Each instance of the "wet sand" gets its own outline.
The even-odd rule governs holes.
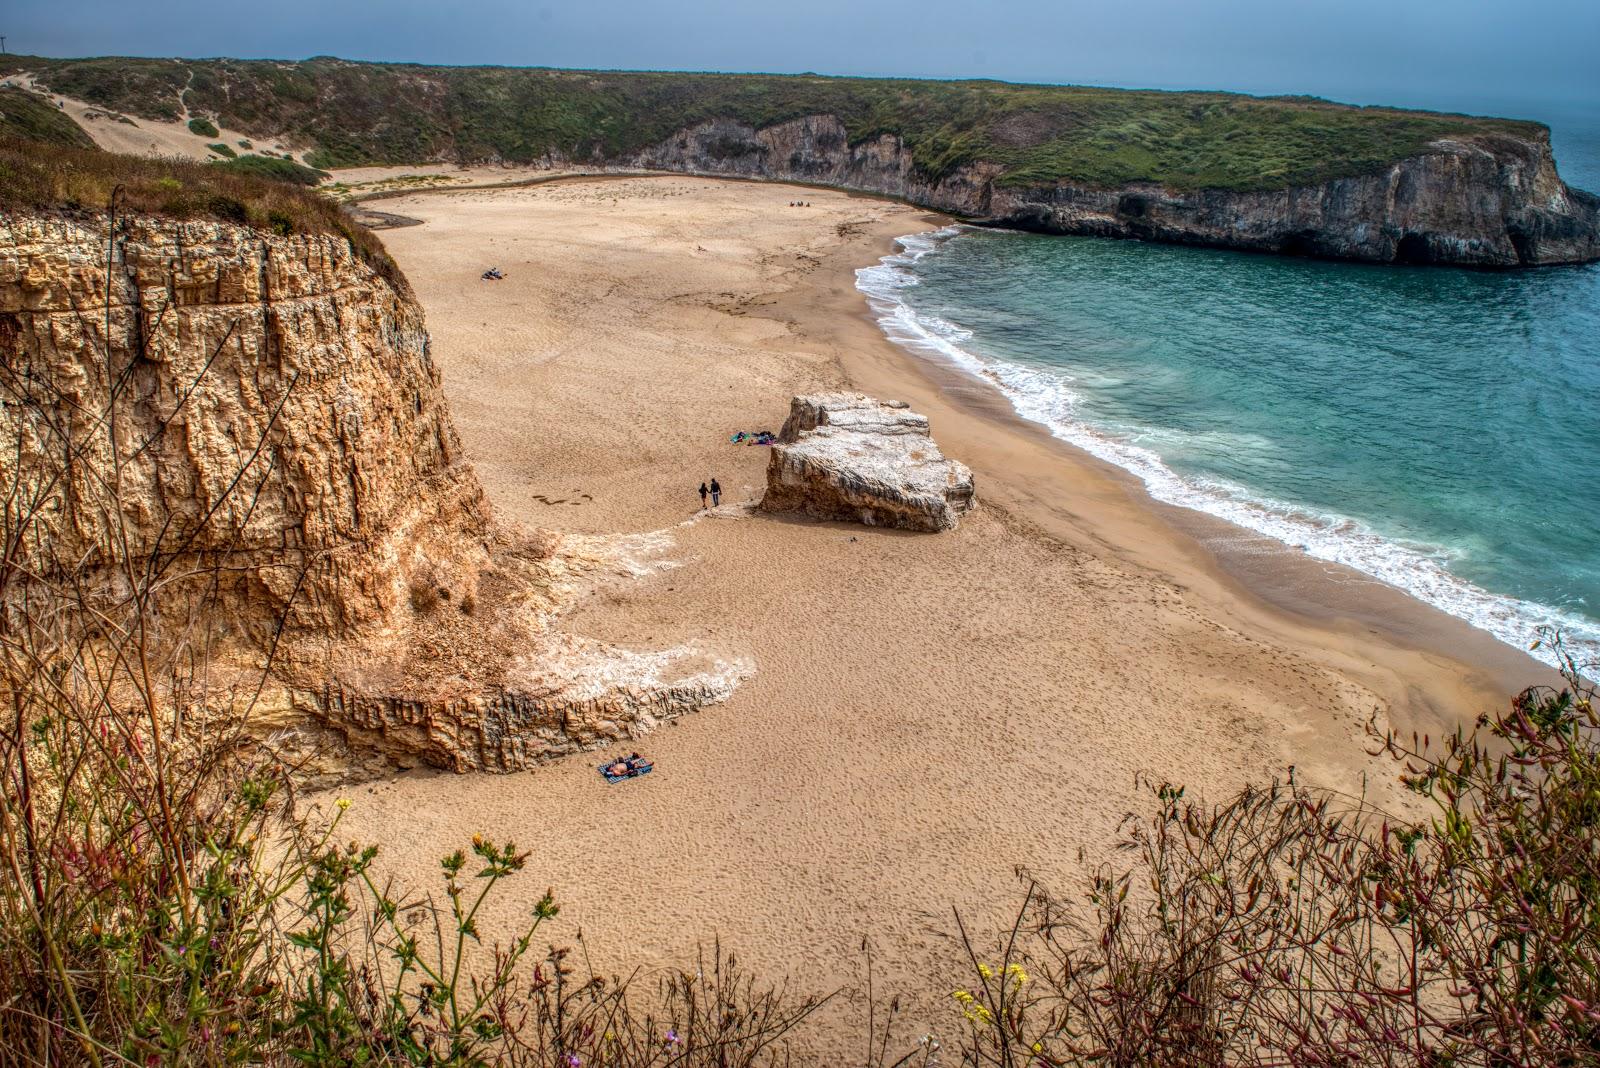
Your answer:
[[[978,931],[999,929],[1021,898],[1018,864],[1069,893],[1090,863],[1106,857],[1123,814],[1150,807],[1137,774],[1213,796],[1285,775],[1337,789],[1391,796],[1396,768],[1368,754],[1367,721],[1433,731],[1467,720],[1520,684],[1518,654],[1416,602],[1284,552],[1229,551],[1229,529],[1152,505],[1131,479],[1014,417],[999,394],[896,349],[872,323],[852,272],[889,251],[893,237],[938,226],[940,218],[888,201],[778,185],[664,177],[413,195],[382,204],[423,224],[382,234],[423,302],[453,416],[494,506],[508,521],[583,533],[670,532],[677,567],[597,594],[564,619],[566,629],[639,649],[666,648],[689,640],[754,661],[756,674],[730,699],[637,741],[657,771],[610,787],[582,755],[509,777],[411,772],[355,790],[347,828],[384,848],[380,866],[418,889],[436,876],[436,859],[482,832],[531,849],[528,869],[480,926],[508,932],[548,884],[564,906],[552,938],[569,941],[581,926],[590,952],[607,970],[685,960],[716,936],[746,963],[799,989],[824,991],[859,980],[862,936],[874,941],[878,987],[903,994],[908,1033],[958,1034],[948,994],[961,963],[950,910]],[[910,402],[929,417],[942,450],[975,469],[981,506],[951,534],[919,535],[749,513],[763,486],[767,449],[728,445],[734,431],[779,428],[793,392],[849,386]],[[805,1044],[835,1056],[859,1048],[860,1020],[843,1000],[815,1020]],[[715,475],[728,492],[723,509],[701,515],[695,487]],[[487,266],[501,266],[505,281],[481,281]]]

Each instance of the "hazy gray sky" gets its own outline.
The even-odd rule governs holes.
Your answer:
[[[0,7],[0,27],[11,51],[60,56],[113,54],[301,58],[325,53],[354,59],[604,68],[758,71],[945,77],[963,76],[1130,86],[1223,88],[1254,92],[1304,92],[1360,102],[1380,101],[1470,109],[1479,101],[1562,101],[1600,108],[1600,0],[995,0],[792,0],[256,0],[6,0]]]

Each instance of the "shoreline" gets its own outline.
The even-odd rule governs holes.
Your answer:
[[[877,344],[841,350],[841,365],[852,386],[873,395],[905,399],[903,382],[925,383],[911,405],[929,416],[941,446],[979,474],[979,501],[994,500],[989,487],[1000,484],[1003,504],[1045,533],[1092,552],[1102,552],[1204,596],[1210,607],[1310,653],[1320,647],[1317,631],[1372,646],[1357,657],[1335,657],[1330,665],[1421,703],[1434,714],[1415,729],[1437,731],[1452,725],[1447,710],[1465,690],[1507,699],[1527,685],[1555,678],[1553,669],[1464,621],[1350,567],[1306,557],[1286,545],[1215,516],[1154,500],[1136,476],[1053,435],[1047,427],[1019,415],[1004,392],[961,369],[915,355],[885,334],[850,272],[849,287],[858,306],[837,308],[868,330]],[[1047,483],[1061,494],[1053,500],[1037,485],[1019,486],[996,460],[985,464],[973,442],[984,432],[1005,436],[1039,454],[1053,455],[1062,466]],[[1463,688],[1450,695],[1403,682],[1407,668],[1423,674],[1441,669],[1460,676]],[[953,452],[934,407],[973,420],[967,450]],[[1098,506],[1116,505],[1116,521],[1071,506],[1072,493],[1086,491]],[[960,221],[927,211],[928,230]],[[876,245],[880,258],[895,252],[900,234]],[[1272,547],[1265,553],[1242,549],[1247,543]],[[1171,567],[1174,554],[1184,562],[1181,568]]]
[[[643,652],[693,645],[755,665],[733,696],[627,743],[656,762],[651,776],[611,787],[586,753],[508,776],[408,771],[356,789],[344,830],[381,848],[383,870],[414,890],[432,882],[439,858],[479,832],[529,848],[534,876],[484,912],[484,930],[509,930],[542,888],[553,885],[564,908],[551,939],[583,942],[603,971],[682,963],[715,937],[761,975],[818,993],[859,983],[862,937],[873,939],[879,989],[900,993],[907,1028],[951,1036],[959,1025],[944,978],[958,973],[965,952],[951,930],[951,907],[984,936],[1014,919],[1018,865],[1071,894],[1092,865],[1111,859],[1124,814],[1148,809],[1150,783],[1170,780],[1212,798],[1298,770],[1299,781],[1403,805],[1391,762],[1371,755],[1367,725],[1439,733],[1506,699],[1501,679],[1436,650],[1392,642],[1362,623],[1326,624],[1278,609],[1247,589],[1128,476],[1052,437],[974,379],[947,381],[880,331],[854,276],[937,216],[869,196],[807,189],[803,210],[782,186],[671,176],[475,191],[437,190],[392,204],[423,224],[382,232],[427,313],[432,350],[462,443],[500,520],[593,538],[649,536],[664,565],[599,589],[552,624],[559,633]],[[793,394],[849,385],[927,414],[942,452],[975,470],[980,506],[949,533],[917,534],[750,512],[765,486],[766,449],[728,445],[731,432],[777,426]],[[820,1014],[807,1045],[836,1060],[856,1048],[860,1025],[844,998]],[[725,487],[724,507],[702,513],[694,488],[711,475]],[[479,279],[491,259],[506,270],[503,282]]]
[[[946,367],[910,352],[883,333],[863,295],[859,312],[885,343],[907,358],[907,369],[930,379],[946,397],[988,418],[997,429],[1008,433],[1041,431],[1074,462],[1122,483],[1176,532],[1193,540],[1203,560],[1234,583],[1234,594],[1250,597],[1305,624],[1362,629],[1382,640],[1473,664],[1493,680],[1492,686],[1511,694],[1534,680],[1548,680],[1555,672],[1537,659],[1405,591],[1345,565],[1305,557],[1290,546],[1219,517],[1154,499],[1135,475],[1050,434],[1049,430],[1017,413],[1004,392],[955,367]],[[899,198],[814,184],[746,176],[697,175],[663,171],[579,170],[523,175],[506,180],[419,188],[381,188],[356,194],[346,201],[352,210],[377,216],[375,230],[418,225],[420,220],[362,207],[365,202],[414,196],[526,188],[555,183],[685,178],[807,189],[899,205],[924,215],[932,230],[966,221],[961,218],[921,207]],[[878,259],[896,252],[898,240],[924,230],[889,238]],[[388,170],[411,173],[404,168],[367,168],[375,177]],[[970,395],[974,388],[994,395],[980,400]]]
[[[1232,584],[1234,595],[1247,597],[1302,624],[1330,626],[1347,633],[1365,631],[1381,641],[1462,662],[1485,675],[1509,696],[1535,681],[1545,681],[1556,675],[1551,667],[1468,622],[1353,567],[1310,557],[1281,541],[1206,512],[1156,500],[1136,475],[1052,434],[1048,427],[1018,413],[1006,392],[955,365],[916,355],[884,333],[869,305],[858,313],[885,342],[905,358],[907,372],[927,379],[948,401],[991,423],[998,432],[1035,436],[1062,453],[1064,462],[1082,467],[1124,488],[1135,501],[1179,537],[1191,540],[1196,557]],[[939,214],[929,218],[945,226],[959,221]],[[896,251],[898,237],[883,249],[886,256]]]

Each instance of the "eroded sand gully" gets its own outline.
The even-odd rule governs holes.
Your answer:
[[[683,960],[715,934],[759,970],[823,991],[856,976],[862,935],[875,938],[880,984],[906,993],[913,1028],[955,1034],[947,997],[960,949],[948,936],[952,906],[978,931],[999,926],[1021,896],[1014,864],[1064,887],[1081,872],[1077,848],[1101,858],[1123,813],[1145,805],[1133,779],[1140,772],[1213,795],[1299,767],[1303,779],[1345,789],[1393,782],[1393,766],[1366,756],[1362,728],[1371,713],[1435,729],[1501,698],[1502,683],[1360,629],[1287,617],[1242,592],[1120,479],[986,410],[983,398],[942,392],[867,321],[851,272],[885,252],[892,236],[929,228],[936,220],[905,206],[818,190],[676,177],[564,183],[515,190],[411,196],[378,205],[425,222],[383,235],[422,299],[455,421],[495,508],[519,522],[586,534],[671,530],[679,566],[603,590],[570,614],[564,629],[643,650],[691,643],[755,663],[755,673],[733,696],[641,741],[657,772],[619,787],[603,784],[586,755],[511,776],[411,773],[357,790],[348,830],[384,846],[384,863],[414,887],[434,879],[437,858],[480,831],[532,849],[528,872],[481,926],[508,931],[548,883],[564,904],[557,939],[584,928],[590,951],[605,968]],[[766,450],[727,445],[734,430],[777,429],[792,393],[851,384],[926,411],[944,451],[975,469],[982,505],[955,532],[934,537],[750,516],[736,506],[694,522],[699,481],[718,476],[735,506],[759,496]],[[854,1050],[859,1027],[840,1006],[814,1041]],[[479,280],[489,265],[507,273],[502,283]]]

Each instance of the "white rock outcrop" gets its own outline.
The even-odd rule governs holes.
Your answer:
[[[955,528],[959,518],[976,504],[973,476],[964,464],[945,458],[931,437],[928,419],[900,401],[880,401],[860,394],[836,393],[796,396],[769,461],[763,511],[799,512],[825,519],[856,521],[869,525],[921,531],[941,531]]]

